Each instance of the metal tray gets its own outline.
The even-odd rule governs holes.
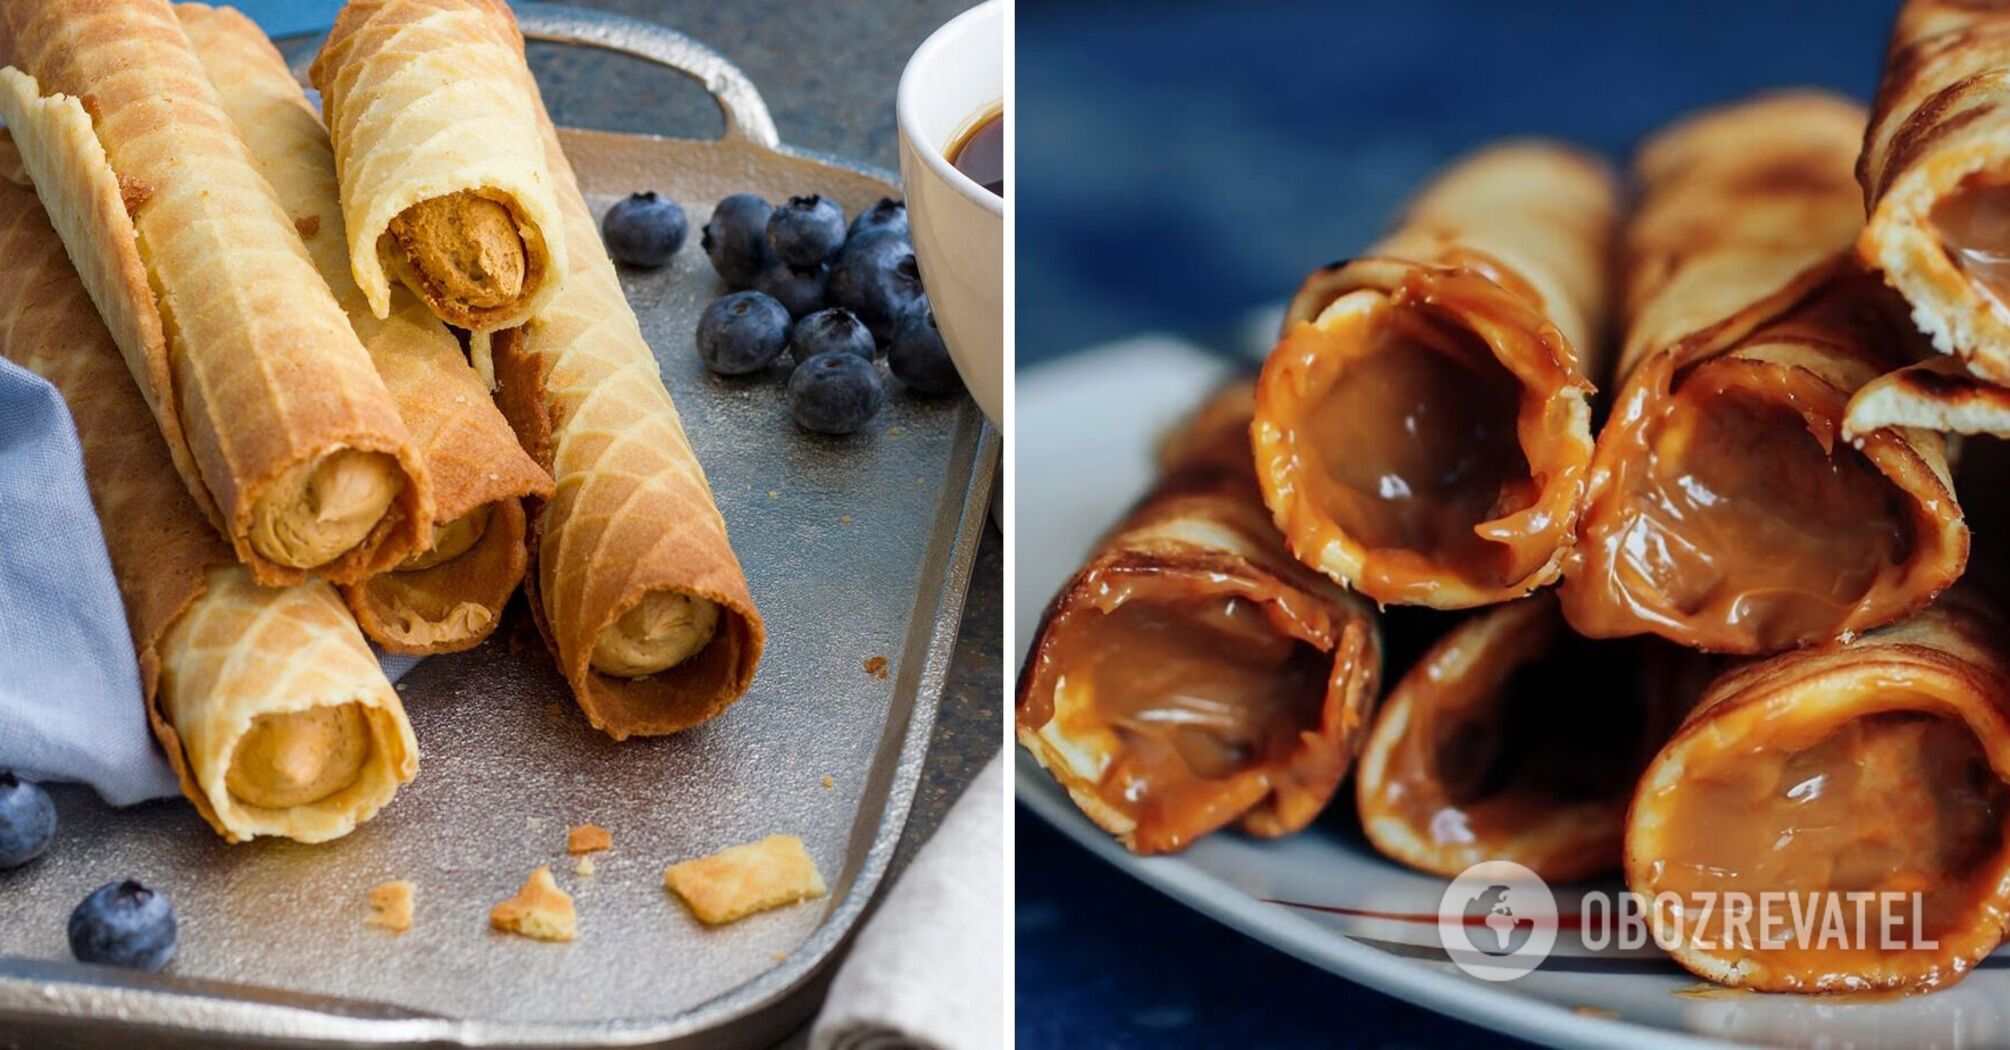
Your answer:
[[[596,210],[643,187],[674,195],[693,219],[693,236],[669,269],[624,274],[624,283],[711,483],[769,630],[769,650],[750,693],[718,720],[681,735],[615,744],[585,724],[518,601],[498,635],[474,652],[426,660],[399,685],[422,749],[421,773],[381,815],[341,841],[310,847],[277,840],[227,847],[179,800],[112,811],[84,789],[58,788],[59,842],[42,860],[0,876],[0,1045],[273,1042],[315,1045],[418,1041],[436,1045],[711,1045],[773,1040],[802,1022],[806,996],[789,995],[822,971],[865,909],[893,854],[920,774],[992,488],[999,442],[970,400],[923,401],[894,389],[868,431],[847,439],[813,439],[790,423],[778,376],[729,381],[704,372],[690,344],[698,313],[720,289],[695,235],[716,199],[742,189],[775,198],[811,190],[837,198],[849,213],[899,191],[891,174],[784,147],[757,89],[724,57],[673,31],[626,18],[549,5],[518,6],[527,37],[619,51],[679,70],[705,83],[725,114],[725,136],[708,142],[567,130],[564,145]],[[706,930],[662,886],[665,865],[776,832],[800,834],[831,888],[828,898]],[[181,925],[179,954],[165,975],[135,974],[70,963],[63,929],[71,908],[99,883],[131,875],[169,893]],[[561,946],[491,932],[485,915],[539,864],[549,864],[579,909],[580,939]],[[419,883],[417,924],[401,936],[364,926],[366,887],[395,877]],[[568,825],[607,825],[615,840],[592,876],[577,876],[563,846]],[[868,675],[863,661],[884,655],[889,677]]]

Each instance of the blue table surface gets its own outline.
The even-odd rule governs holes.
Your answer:
[[[1149,328],[1220,341],[1254,308],[1283,299],[1309,269],[1365,247],[1417,183],[1447,159],[1497,136],[1537,133],[1573,139],[1622,163],[1642,136],[1689,110],[1771,87],[1814,84],[1867,100],[1875,87],[1895,0],[1808,2],[1612,3],[1607,0],[1197,3],[1018,0],[1016,97],[1017,357],[1019,368]],[[1022,811],[1017,832],[1017,1017],[1027,1046],[1292,1045],[1427,1046],[1497,1041],[1497,1037],[1346,982],[1230,931],[1106,867]]]

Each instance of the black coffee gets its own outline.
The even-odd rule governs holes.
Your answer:
[[[994,194],[1002,197],[1004,193],[1005,169],[1005,139],[1002,106],[977,123],[954,143],[945,154],[952,166]]]

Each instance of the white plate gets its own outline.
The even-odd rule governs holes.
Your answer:
[[[1432,919],[1402,920],[1320,911],[1318,907],[1434,918],[1445,883],[1384,861],[1350,825],[1351,784],[1343,789],[1328,816],[1300,835],[1264,842],[1234,833],[1212,835],[1181,855],[1134,857],[1082,817],[1049,778],[1022,753],[1017,766],[1017,796],[1029,809],[1102,858],[1191,908],[1324,969],[1434,1010],[1532,1040],[1568,1046],[1642,1048],[1720,1046],[1727,1042],[1834,1047],[1964,1047],[2010,1044],[2010,954],[1999,953],[1961,985],[1934,995],[1867,1000],[1761,995],[1706,988],[1654,949],[1591,951],[1566,927],[1540,970],[1512,982],[1490,983],[1467,976],[1448,961]],[[1144,337],[1032,369],[1017,380],[1016,633],[1022,659],[1046,600],[1079,565],[1092,543],[1150,483],[1152,441],[1230,372],[1232,365],[1175,339]],[[1558,888],[1559,910],[1575,915],[1581,889]]]

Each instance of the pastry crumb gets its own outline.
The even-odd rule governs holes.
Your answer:
[[[373,911],[365,920],[366,925],[379,927],[398,933],[406,932],[413,923],[416,886],[409,880],[391,880],[372,887],[366,896]]]
[[[556,703],[548,703],[546,706],[546,712],[548,716],[555,719],[562,718],[564,713],[563,707]]]
[[[885,655],[876,655],[863,660],[863,668],[867,673],[880,680],[886,680],[889,676],[888,666],[889,660]]]
[[[770,489],[772,490],[768,490],[768,498],[772,500],[777,499],[779,495],[778,490]]]
[[[155,195],[155,187],[143,180],[121,174],[116,177],[122,202],[129,217],[137,218],[138,211]]]
[[[1572,1013],[1580,1016],[1607,1019],[1616,1019],[1622,1016],[1618,1010],[1588,1005],[1577,1005],[1572,1007]]]
[[[899,437],[902,433],[902,427],[895,425],[888,428],[886,434],[890,437]]]
[[[785,953],[779,952],[771,952],[771,960],[776,963],[780,963],[786,960],[787,956]]]
[[[832,776],[827,774],[822,778],[821,785],[824,789],[828,790],[834,787],[834,780]]]
[[[294,220],[295,229],[304,240],[311,240],[318,234],[321,224],[321,217],[317,214],[299,217]]]
[[[593,858],[589,855],[580,857],[574,867],[574,873],[585,878],[595,874],[596,868]]]
[[[841,515],[839,520],[841,524],[850,525],[854,522],[850,515],[846,514],[847,515]]]
[[[824,896],[827,887],[799,837],[787,835],[771,835],[757,842],[731,847],[709,856],[672,865],[665,872],[665,887],[684,900],[697,918],[709,925],[725,924],[759,912]]]
[[[576,915],[571,897],[558,888],[548,866],[541,865],[534,869],[516,896],[495,906],[490,913],[491,927],[533,939],[570,942],[576,938]]]
[[[578,855],[611,849],[611,833],[605,828],[592,824],[586,824],[570,828],[568,833],[567,848],[569,853]]]

